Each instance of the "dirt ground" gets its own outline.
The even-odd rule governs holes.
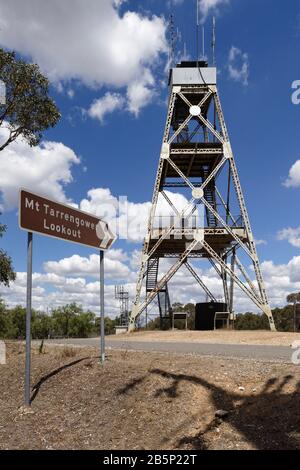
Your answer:
[[[288,333],[265,331],[239,331],[227,330],[205,331],[186,331],[182,330],[166,331],[159,331],[150,331],[136,332],[129,334],[123,334],[119,336],[109,336],[109,340],[119,340],[121,336],[123,341],[130,341],[133,339],[137,341],[151,341],[174,342],[189,342],[228,344],[266,345],[289,346],[295,341],[300,341],[300,333]]]
[[[32,356],[32,410],[22,407],[24,379],[24,345],[17,343],[7,343],[7,365],[0,365],[0,449],[89,449],[124,450],[145,449],[149,450],[170,449],[192,450],[197,449],[300,449],[300,367],[291,364],[259,362],[252,361],[165,354],[119,351],[109,352],[105,366],[100,365],[96,349],[90,348],[47,346],[43,355],[35,349]],[[215,418],[216,410],[226,410],[229,414],[225,419]]]

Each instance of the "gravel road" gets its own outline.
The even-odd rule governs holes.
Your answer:
[[[203,356],[231,357],[238,358],[244,358],[267,361],[277,361],[289,363],[291,362],[292,351],[291,347],[285,346],[257,345],[233,344],[214,344],[179,342],[181,343],[159,341],[153,342],[130,340],[125,340],[120,337],[120,339],[115,337],[114,340],[106,339],[106,348],[117,350],[128,350],[150,352],[155,352],[185,354],[191,354]],[[73,339],[49,340],[48,343],[62,344],[78,346],[98,346],[100,342],[100,338],[93,338],[91,339]]]

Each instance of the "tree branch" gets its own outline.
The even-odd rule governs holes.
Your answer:
[[[21,134],[24,129],[24,127],[22,126],[17,129],[14,130],[10,130],[10,135],[6,142],[4,144],[0,145],[0,152],[6,148],[11,143],[16,140],[19,135]]]

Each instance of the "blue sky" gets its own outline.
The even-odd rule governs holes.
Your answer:
[[[171,9],[168,3],[155,0],[127,1],[116,7],[111,0],[74,1],[66,1],[64,8],[57,1],[15,0],[8,2],[0,0],[0,45],[38,63],[51,80],[51,93],[62,113],[60,125],[44,134],[45,141],[54,143],[46,157],[39,147],[34,156],[21,145],[0,155],[0,184],[2,212],[1,221],[8,225],[8,233],[0,243],[11,255],[20,277],[10,290],[2,288],[2,295],[9,304],[24,303],[24,273],[26,265],[26,234],[18,229],[16,195],[18,187],[25,186],[66,202],[71,201],[92,212],[110,197],[128,196],[134,214],[145,218],[152,194],[166,113],[166,101],[168,93],[166,72],[167,48],[164,38]],[[300,164],[295,166],[287,185],[290,170],[300,158],[300,106],[292,103],[292,82],[300,80],[299,61],[300,39],[300,1],[290,0],[283,9],[280,0],[201,0],[200,7],[206,31],[206,45],[210,43],[212,13],[217,17],[217,48],[218,86],[255,236],[261,242],[258,247],[272,305],[281,305],[287,292],[300,289],[300,233],[299,226]],[[81,300],[86,306],[97,309],[97,274],[95,270],[95,258],[90,260],[91,250],[67,243],[36,236],[34,240],[34,270],[36,274],[34,304],[38,307],[56,305],[69,300],[80,301],[84,292],[90,292],[90,298]],[[137,243],[119,240],[107,262],[107,307],[113,315],[118,311],[112,288],[115,283],[128,283],[128,288],[133,296],[137,265],[136,259],[141,248],[141,239]],[[196,45],[195,2],[191,0],[173,1],[174,20],[183,38],[178,43],[178,54],[183,51],[184,42],[191,58],[195,57]],[[178,296],[172,300],[195,301],[199,299],[195,286],[183,290],[180,276],[176,285]],[[248,302],[237,295],[238,306],[241,310],[250,308]],[[59,155],[56,168],[46,168],[53,154]],[[97,203],[86,194],[92,189],[99,189]],[[220,288],[210,272],[203,272],[213,287]],[[33,18],[42,28],[33,31],[27,18]],[[21,162],[21,175],[12,169]],[[69,261],[74,255],[80,257],[75,264]],[[104,113],[106,103],[112,112]],[[283,232],[279,241],[278,233],[286,229],[294,229]],[[60,277],[53,285],[53,274]],[[81,11],[89,3],[92,8]],[[17,28],[24,20],[24,28]]]

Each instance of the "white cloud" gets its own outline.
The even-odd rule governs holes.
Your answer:
[[[88,116],[92,118],[97,119],[102,123],[103,123],[105,116],[114,112],[117,110],[125,110],[138,117],[141,110],[143,108],[152,102],[157,93],[154,88],[154,77],[149,69],[145,69],[143,75],[138,78],[128,85],[127,90],[126,97],[119,93],[114,93],[108,92],[101,98],[94,100],[87,112]]]
[[[230,78],[237,82],[241,82],[245,86],[249,85],[248,84],[250,70],[249,72],[249,58],[247,53],[242,52],[238,47],[232,46],[229,53],[228,64],[228,69]]]
[[[2,209],[9,210],[18,206],[18,191],[20,187],[28,188],[41,194],[62,202],[70,202],[65,194],[65,185],[73,181],[71,170],[72,166],[81,162],[73,151],[62,143],[45,141],[36,147],[30,147],[20,136],[17,140],[0,152],[0,190],[3,201],[3,205]],[[0,142],[6,140],[8,132],[6,128],[0,128]]]
[[[284,265],[275,265],[273,261],[264,261],[261,265],[262,271],[266,278],[277,277],[282,277],[289,276],[289,269],[288,265],[282,264]]]
[[[230,0],[197,0],[198,2],[199,8],[199,12],[202,18],[201,19],[203,23],[206,19],[208,14],[212,11],[216,12],[220,6],[224,5],[229,3]],[[168,6],[170,7],[179,5],[183,4],[185,0],[168,0]],[[190,0],[187,1],[190,2]]]
[[[140,267],[142,255],[142,251],[137,249],[132,251],[130,259],[130,266],[134,271],[138,272],[138,271]]]
[[[129,98],[132,93],[132,87],[144,87],[148,100],[153,83],[145,83],[145,74],[150,77],[158,65],[161,55],[167,53],[166,34],[166,24],[163,18],[127,11],[121,16],[118,7],[126,3],[119,0],[90,0],[86,2],[79,0],[25,0],[9,0],[0,0],[0,24],[1,32],[0,45],[13,49],[37,62],[52,81],[57,83],[72,80],[77,80],[90,87],[99,88],[104,85],[113,88],[128,88]],[[133,101],[133,111],[137,112]]]
[[[149,104],[153,99],[155,95],[154,87],[154,79],[149,69],[145,71],[142,77],[132,82],[128,87],[127,94],[128,106],[128,110],[132,113],[137,117],[141,109]]]
[[[117,8],[121,6],[121,4],[126,2],[129,0],[114,0],[114,4]]]
[[[288,188],[293,188],[300,187],[300,160],[297,160],[291,168],[289,172],[289,176],[285,182],[282,184]]]
[[[53,273],[33,273],[32,278],[33,287],[37,287],[41,284],[50,284],[56,287],[58,287],[62,286],[65,282],[65,278],[61,276],[59,276]],[[27,273],[25,272],[19,272],[17,275],[17,279],[16,284],[20,287],[26,287],[27,283]]]
[[[67,94],[70,99],[73,99],[75,95],[75,93],[73,89],[68,89]]]
[[[91,118],[98,119],[102,124],[105,116],[112,113],[117,110],[121,110],[125,104],[125,100],[120,93],[113,93],[107,92],[103,97],[98,99],[94,100],[87,112],[87,113]]]
[[[115,217],[118,209],[118,199],[112,195],[110,189],[106,188],[94,188],[89,190],[87,194],[87,198],[81,200],[80,205],[80,209],[84,211],[106,219],[110,220]]]
[[[53,285],[54,289],[50,290],[44,288],[43,285],[47,286],[49,277],[54,275],[35,273],[33,275],[33,297],[32,295],[33,308],[40,310],[47,311],[69,303],[75,302],[80,305],[97,313],[99,312],[99,296],[100,286],[99,281],[93,282],[87,282],[85,278],[73,278],[60,276],[60,282]],[[4,298],[6,303],[11,307],[18,305],[25,306],[26,292],[26,273],[17,273],[17,280],[8,288],[2,285],[0,287],[0,295]],[[114,316],[119,315],[119,303],[114,297],[114,285],[105,285],[105,310],[107,315]],[[135,283],[127,284],[124,286],[129,291],[132,299],[134,293]],[[37,281],[39,281],[39,285],[36,285]]]
[[[278,239],[281,240],[286,240],[293,246],[297,248],[300,248],[300,227],[296,228],[288,228],[281,230],[278,234]]]
[[[300,283],[300,256],[296,256],[298,257],[293,257],[291,261],[288,264],[289,272],[290,276],[289,276],[291,281],[295,283]]]
[[[215,11],[221,6],[229,3],[229,0],[199,0],[199,5],[200,13],[202,17],[202,22],[204,22],[211,11]]]
[[[44,264],[44,270],[48,273],[56,274],[58,276],[69,276],[71,275],[75,277],[99,277],[99,256],[95,254],[89,256],[89,258],[78,256],[80,255],[74,255],[68,258],[61,259],[60,261],[49,261]],[[125,258],[121,250],[110,250],[105,257],[105,275],[107,279],[129,280],[131,272],[127,265],[123,261]]]
[[[265,245],[267,245],[267,241],[266,241],[262,239],[255,239],[255,242],[256,246]]]
[[[196,0],[195,3],[195,9],[196,7],[196,1],[198,1],[199,11],[199,19],[202,24],[206,21],[207,17],[211,12],[216,13],[218,13],[219,8],[223,5],[229,4],[230,0]],[[168,0],[166,5],[170,8],[181,5],[183,4],[185,0]],[[187,0],[186,4],[191,2],[191,0]]]

